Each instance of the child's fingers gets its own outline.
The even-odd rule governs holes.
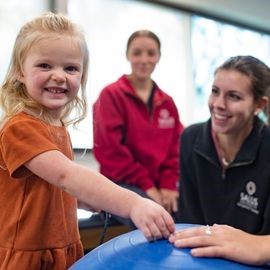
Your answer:
[[[145,224],[141,229],[144,235],[148,241],[154,241],[165,237],[166,238],[168,237],[169,233],[168,228],[167,228],[165,223],[160,223],[160,221],[158,222],[154,219],[153,218],[152,222]]]
[[[156,227],[158,228],[160,233],[162,237],[167,239],[171,234],[172,233],[174,232],[175,228],[174,222],[171,216],[166,212],[165,212],[160,215],[159,214],[155,220]]]
[[[167,231],[168,229],[169,235],[175,232],[175,225],[174,221],[172,217],[168,212],[164,212],[161,216],[163,221],[165,224]]]
[[[149,242],[158,240],[159,239],[163,238],[162,232],[161,231],[158,227],[153,221],[152,223],[151,223],[147,225],[142,228],[141,229],[144,235]]]
[[[141,228],[141,230],[145,237],[148,241],[152,241],[153,239],[152,233],[151,232],[149,228],[147,227],[149,226],[144,226],[146,227]]]

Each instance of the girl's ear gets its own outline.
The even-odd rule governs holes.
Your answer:
[[[24,83],[24,76],[22,72],[18,73],[18,75],[16,77],[17,81],[22,82],[20,83]]]

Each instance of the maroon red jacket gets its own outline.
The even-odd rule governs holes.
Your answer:
[[[94,144],[94,154],[97,160],[100,164],[100,172],[114,182],[131,184],[136,186],[145,191],[154,186],[172,190],[176,190],[179,177],[179,142],[183,127],[179,120],[178,111],[172,98],[166,94],[155,84],[154,89],[152,110],[150,112],[146,105],[136,94],[126,75],[124,75],[115,82],[109,85],[103,89],[93,108]]]

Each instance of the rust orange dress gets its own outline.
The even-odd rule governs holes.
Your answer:
[[[34,117],[24,113],[21,113],[9,119],[4,125],[0,132],[0,270],[35,270],[42,269],[59,270],[66,269],[83,255],[83,248],[80,240],[77,217],[77,200],[69,194],[44,180],[32,174],[29,170],[24,167],[24,163],[41,153],[52,150],[58,150],[65,154],[68,158],[73,159],[73,154],[70,139],[65,127],[60,127],[52,126]]]

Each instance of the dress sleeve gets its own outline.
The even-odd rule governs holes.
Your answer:
[[[58,149],[56,145],[52,141],[52,136],[50,133],[49,127],[40,121],[33,119],[24,119],[22,118],[17,121],[11,121],[5,125],[1,133],[0,141],[1,145],[3,160],[11,177],[23,177],[27,176],[31,174],[23,165],[37,155],[47,151],[52,150]]]

